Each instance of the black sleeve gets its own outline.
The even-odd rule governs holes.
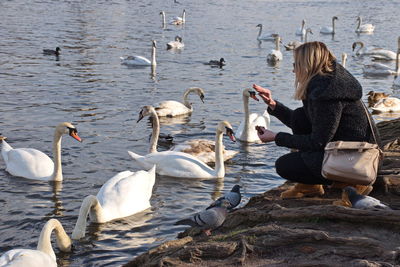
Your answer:
[[[276,102],[276,106],[274,110],[273,110],[268,107],[267,111],[268,111],[269,114],[274,116],[279,119],[282,123],[286,125],[287,127],[292,128],[291,125],[293,110],[287,107],[283,104],[278,101],[274,101]]]
[[[311,118],[312,132],[308,135],[294,135],[287,133],[279,132],[276,136],[275,141],[278,146],[282,146],[297,149],[304,151],[319,151],[323,150],[325,146],[334,136],[340,121],[343,108],[343,104],[339,101],[322,101],[314,100],[311,104],[313,114]]]

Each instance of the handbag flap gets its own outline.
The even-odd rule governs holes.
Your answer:
[[[373,149],[377,149],[379,145],[366,142],[350,141],[336,141],[334,142],[330,142],[326,145],[325,150],[329,150],[346,149],[356,150]]]

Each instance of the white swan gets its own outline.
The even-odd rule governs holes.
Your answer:
[[[182,42],[182,38],[180,36],[176,36],[175,39],[175,41],[171,41],[167,43],[167,49],[180,49],[184,48],[184,43]]]
[[[392,51],[380,48],[373,48],[369,49],[365,47],[363,42],[359,41],[353,43],[352,47],[353,51],[354,51],[359,44],[359,47],[356,52],[355,54],[358,56],[368,55],[372,57],[373,59],[382,60],[395,60],[396,58],[396,53]],[[398,39],[398,48],[400,48],[400,36]]]
[[[54,162],[44,153],[38,150],[30,148],[20,148],[14,149],[5,141],[5,137],[0,137],[0,142],[2,142],[2,149],[1,153],[6,165],[6,171],[12,175],[31,179],[49,181],[63,181],[61,158],[61,145],[62,135],[68,134],[75,139],[81,142],[81,138],[77,135],[77,129],[70,122],[63,122],[58,125],[55,130],[53,142],[53,156]]]
[[[298,47],[303,44],[303,42],[296,40],[290,42],[283,46],[287,49],[285,50],[293,50],[297,48]],[[304,43],[308,42],[308,34],[313,34],[311,28],[307,28],[304,37]]]
[[[358,16],[357,19],[358,24],[356,29],[355,32],[358,33],[372,33],[374,31],[375,27],[374,25],[370,24],[362,24],[362,20],[361,16]]]
[[[154,41],[153,39],[152,44],[151,61],[146,58],[142,56],[129,56],[125,58],[124,57],[120,57],[121,61],[121,64],[125,65],[136,66],[156,66],[156,48],[157,48],[155,39]]]
[[[379,100],[371,109],[376,112],[396,112],[400,111],[400,99],[393,97],[387,97]]]
[[[364,65],[364,66],[363,70],[365,75],[377,75],[381,76],[394,75],[399,75],[400,73],[400,50],[399,48],[397,55],[396,66],[394,71],[392,68],[392,67],[379,63],[375,63],[368,65]]]
[[[79,239],[85,236],[87,215],[89,215],[91,221],[98,223],[103,223],[120,218],[126,217],[142,211],[150,207],[150,199],[152,195],[152,191],[155,181],[155,171],[156,167],[154,164],[149,171],[140,170],[136,172],[124,171],[117,174],[106,182],[100,189],[96,196],[90,195],[85,198],[84,199],[81,206],[78,219],[72,234],[72,239]]]
[[[221,121],[217,126],[217,130],[215,144],[215,169],[211,168],[202,161],[191,155],[186,153],[173,151],[167,151],[151,153],[144,156],[139,155],[128,150],[129,154],[133,159],[136,164],[145,169],[149,169],[152,165],[157,164],[157,173],[162,175],[185,178],[200,178],[204,179],[221,178],[225,177],[225,169],[223,160],[222,141],[224,131],[229,136],[232,141],[236,141],[235,140],[232,128],[229,122],[225,121]]]
[[[343,52],[341,56],[342,63],[341,61],[341,63],[344,68],[346,68],[347,56],[348,58],[347,53]]]
[[[262,41],[271,41],[275,40],[276,37],[280,35],[275,33],[270,33],[262,34],[262,28],[263,28],[262,24],[259,24],[255,27],[259,27],[259,32],[257,38],[257,40]]]
[[[244,110],[245,115],[238,128],[235,136],[238,140],[249,143],[260,142],[255,126],[262,126],[268,129],[270,122],[270,116],[266,110],[262,116],[256,113],[249,114],[249,105],[248,107],[249,97],[250,97],[257,101],[259,101],[256,95],[255,91],[248,88],[244,89],[242,94]]]
[[[296,30],[295,34],[298,36],[304,36],[306,34],[306,30],[305,25],[306,22],[303,18],[302,22],[302,26],[298,29]]]
[[[328,26],[325,26],[321,28],[320,33],[323,34],[335,34],[335,21],[339,19],[338,18],[337,16],[333,16],[332,19],[332,27]]]
[[[170,151],[184,152],[190,154],[195,157],[206,163],[215,163],[215,141],[208,140],[204,139],[194,139],[192,140],[186,141],[171,148]],[[146,116],[150,116],[152,119],[152,128],[153,128],[150,142],[149,153],[153,153],[157,152],[157,149],[160,132],[160,123],[155,109],[151,106],[144,106],[140,112],[138,122]],[[232,150],[225,150],[225,148],[222,144],[223,155],[224,161],[228,160],[235,156],[239,152]]]
[[[44,226],[41,231],[38,243],[36,250],[30,249],[14,249],[10,250],[3,254],[0,258],[0,266],[27,267],[57,267],[56,256],[52,247],[50,238],[54,229],[55,231],[58,246],[61,251],[66,252],[71,251],[71,247],[72,243],[71,240],[66,233],[61,224],[57,219],[50,219]]]
[[[187,89],[186,90],[183,95],[183,103],[177,101],[169,100],[160,102],[154,105],[154,107],[159,117],[165,117],[163,116],[172,117],[192,113],[193,109],[192,105],[188,100],[188,95],[191,93],[196,93],[200,98],[203,103],[204,103],[204,89],[197,87],[191,87]]]
[[[278,35],[275,39],[275,49],[272,49],[270,52],[267,56],[267,62],[269,62],[271,64],[276,64],[277,62],[282,60],[283,58],[282,52],[280,51],[280,47],[281,39]]]
[[[182,17],[177,16],[173,18],[172,19],[169,23],[173,25],[181,25],[185,23],[186,21],[186,13],[184,8],[182,15]]]

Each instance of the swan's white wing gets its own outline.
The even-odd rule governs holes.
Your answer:
[[[57,263],[47,254],[43,252],[38,250],[24,249],[13,249],[3,254],[0,258],[0,266],[15,267],[45,267],[43,266],[50,267],[56,267]]]
[[[7,154],[8,159],[6,162],[6,169],[11,175],[23,177],[28,179],[47,180],[51,177],[54,171],[54,163],[47,155],[40,151],[35,149],[27,148],[19,148],[10,150]]]
[[[373,64],[364,66],[363,70],[365,74],[378,75],[390,75],[395,73],[395,71],[391,69],[392,68],[388,66],[380,63],[375,63]]]
[[[177,41],[171,41],[167,43],[167,47],[169,48],[182,49],[184,46],[185,45],[181,42]]]
[[[396,58],[396,53],[393,52],[393,51],[381,49],[376,49],[378,50],[374,50],[369,53],[373,59],[382,60],[395,60]]]
[[[198,159],[197,158],[186,153],[171,151],[166,151],[147,154],[147,155],[140,158],[136,157],[134,153],[128,151],[128,152],[136,161],[140,161],[140,165],[149,165],[153,166],[154,164],[157,166],[156,171],[158,174],[163,175],[175,177],[188,178],[215,178],[216,174],[214,170]]]
[[[187,108],[185,105],[177,101],[169,100],[167,101],[163,101],[159,103],[154,105],[156,111],[158,116],[161,117],[166,116],[170,116],[170,117],[191,113],[192,109]]]
[[[356,32],[361,33],[370,33],[374,31],[375,26],[374,26],[371,24],[365,24],[361,25],[357,30],[356,28]]]
[[[97,199],[98,199],[107,216],[106,220],[108,221],[113,219],[126,217],[146,209],[150,207],[150,199],[152,194],[152,190],[155,180],[155,172],[153,167],[150,171],[145,171],[143,170],[135,172],[127,171],[121,172],[110,179],[102,186],[97,195]]]
[[[132,65],[143,66],[151,65],[151,61],[146,58],[142,56],[130,56],[126,58],[122,58],[121,56],[122,64],[128,65]]]
[[[329,26],[325,26],[321,28],[320,33],[326,34],[330,34],[333,33],[333,28]]]

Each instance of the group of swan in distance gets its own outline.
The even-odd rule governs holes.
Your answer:
[[[355,32],[358,33],[372,33],[374,31],[375,27],[374,25],[370,24],[362,24],[362,20],[361,16],[358,16],[357,19],[358,24],[356,29]]]
[[[293,50],[297,48],[298,47],[303,44],[303,42],[296,40],[290,42],[283,46],[287,49],[285,50]],[[307,28],[305,32],[304,39],[304,43],[308,42],[308,34],[313,34],[313,33],[311,28]]]
[[[259,27],[259,32],[257,38],[257,40],[262,41],[274,41],[277,36],[278,38],[279,34],[275,33],[266,33],[262,34],[263,25],[261,24],[259,24],[255,27]]]
[[[339,19],[338,18],[337,16],[333,16],[332,19],[332,26],[325,26],[320,29],[320,33],[323,34],[335,34],[335,21]]]
[[[81,206],[76,224],[72,234],[72,239],[79,239],[85,236],[87,216],[89,215],[91,221],[97,223],[104,223],[113,220],[129,216],[145,210],[150,207],[150,199],[152,195],[152,191],[155,181],[155,171],[156,167],[154,164],[149,171],[141,170],[136,172],[126,171],[120,172],[103,184],[96,196],[90,195],[84,198]]]
[[[377,60],[388,60],[388,61],[392,60],[396,60],[397,54],[394,52],[386,49],[378,48],[373,48],[369,49],[365,46],[363,42],[359,41],[352,43],[352,47],[353,51],[359,46],[359,47],[355,53],[358,56],[362,56],[367,55],[371,57],[372,59]],[[397,43],[398,51],[400,48],[400,37],[398,37],[398,45]]]
[[[40,235],[36,250],[30,249],[14,249],[10,250],[3,254],[0,258],[0,266],[29,267],[57,267],[56,256],[52,247],[51,240],[51,235],[54,229],[56,236],[57,244],[60,250],[64,252],[71,252],[72,242],[70,238],[69,238],[60,222],[56,219],[49,219],[43,227]]]
[[[281,40],[280,36],[276,36],[278,37],[275,37],[275,49],[272,49],[268,55],[267,56],[267,62],[274,65],[275,64],[283,59],[283,56],[281,51],[280,50],[280,46]]]
[[[64,122],[56,126],[54,134],[53,145],[53,156],[54,162],[45,154],[37,149],[27,148],[20,148],[14,149],[5,141],[6,137],[0,137],[0,142],[2,142],[2,148],[1,153],[6,166],[6,171],[12,175],[31,179],[49,181],[62,181],[63,179],[61,159],[61,145],[62,135],[68,134],[75,139],[81,142],[81,138],[77,135],[77,129],[70,122]]]
[[[256,96],[256,92],[251,89],[247,88],[242,91],[244,111],[244,120],[242,120],[235,134],[236,139],[245,142],[252,143],[256,142],[260,142],[257,132],[255,128],[257,126],[262,126],[268,129],[270,122],[270,117],[267,111],[264,112],[264,114],[260,115],[256,113],[249,113],[249,99],[250,97],[258,102],[260,100]]]
[[[188,95],[192,93],[196,93],[200,98],[200,99],[204,104],[204,100],[205,94],[204,89],[203,89],[199,87],[191,87],[187,89],[186,89],[183,95],[183,103],[173,100],[168,100],[160,102],[154,105],[154,107],[159,117],[173,117],[182,115],[186,115],[192,113],[193,109],[192,105],[188,100]]]
[[[152,40],[152,44],[151,61],[146,58],[142,56],[136,56],[120,57],[121,61],[121,64],[131,66],[156,66],[156,47],[157,49],[156,41],[154,40]]]
[[[182,41],[182,37],[178,36],[176,36],[174,41],[171,41],[167,43],[167,49],[180,49],[184,48],[184,43]]]
[[[223,153],[223,146],[222,141],[224,132],[229,136],[232,141],[235,141],[233,130],[229,122],[225,121],[221,121],[217,126],[215,142],[215,169],[211,168],[198,158],[187,153],[174,151],[151,152],[145,156],[141,156],[133,152],[127,151],[134,161],[135,164],[144,169],[150,169],[153,165],[157,165],[156,172],[161,175],[184,178],[201,178],[205,179],[218,178],[223,178],[225,175],[225,171]],[[140,113],[138,122],[145,116],[151,116],[156,117],[156,112],[152,106],[145,106]],[[152,147],[150,151],[155,151]]]

